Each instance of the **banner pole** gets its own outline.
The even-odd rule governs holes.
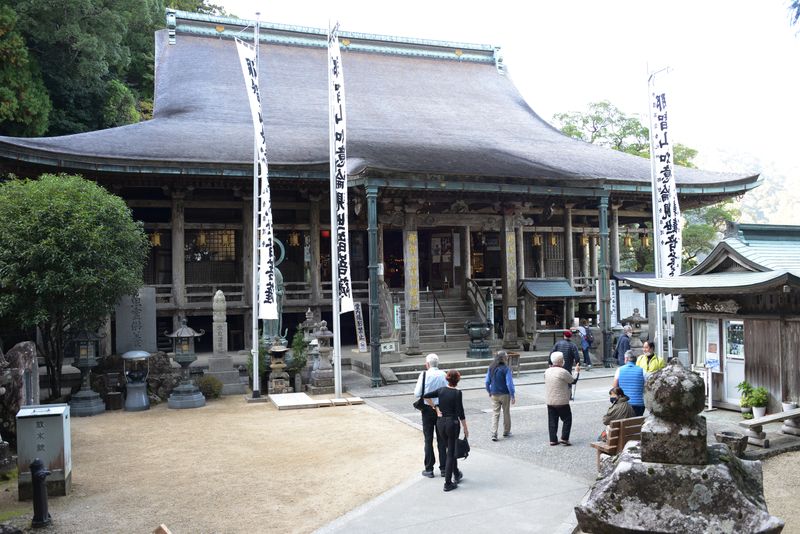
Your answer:
[[[253,184],[252,207],[253,227],[252,234],[252,290],[251,294],[252,304],[252,346],[251,353],[253,360],[253,386],[252,397],[257,398],[261,397],[259,373],[259,300],[258,296],[259,268],[259,219],[258,212],[260,204],[258,170],[259,160],[258,149],[257,130],[254,125],[253,152]],[[257,72],[259,65],[259,23],[260,12],[256,12],[256,21],[254,29],[255,62]]]

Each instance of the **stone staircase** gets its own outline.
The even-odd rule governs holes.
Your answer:
[[[440,362],[440,368],[445,371],[455,369],[461,373],[462,377],[479,376],[484,376],[489,366],[492,362],[492,358],[484,359],[476,359],[466,358],[466,353],[464,359],[454,361]],[[391,368],[400,383],[408,383],[416,381],[421,371],[425,369],[425,364],[422,362],[418,363],[405,363],[387,364]],[[520,360],[520,368],[521,372],[537,371],[547,369],[550,357],[546,354],[538,354],[536,355],[522,356]]]
[[[422,352],[438,349],[468,348],[469,338],[464,329],[464,323],[468,320],[473,319],[475,314],[469,301],[461,297],[459,293],[453,290],[453,294],[446,297],[437,294],[436,298],[441,307],[435,306],[433,296],[427,292],[422,292],[420,296],[419,326],[420,348]],[[444,332],[444,319],[441,312],[444,312],[447,324],[447,336],[445,341]]]

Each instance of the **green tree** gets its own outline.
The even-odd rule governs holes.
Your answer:
[[[29,54],[23,38],[17,30],[17,14],[11,7],[0,3],[0,134],[15,136],[40,136],[47,130],[51,104],[37,65]]]
[[[790,20],[792,25],[797,24],[798,20],[800,20],[800,0],[791,0],[789,7],[790,15]]]
[[[554,115],[553,122],[568,136],[645,158],[649,158],[649,130],[635,117],[629,116],[608,101],[590,103],[586,112],[561,113]],[[740,215],[732,201],[726,201],[715,205],[684,211],[683,216],[686,222],[682,231],[683,249],[683,270],[693,267],[700,255],[710,252],[719,240],[726,221],[736,220]],[[653,271],[653,248],[644,245],[638,233],[630,234],[631,246],[620,246],[620,265],[623,270],[638,271]],[[693,161],[698,151],[678,143],[674,146],[673,161],[678,165],[695,168]],[[652,227],[648,221],[647,228]]]
[[[124,84],[120,80],[112,79],[107,83],[107,99],[102,111],[102,119],[101,126],[104,128],[118,126],[138,122],[140,119],[140,114],[137,108],[137,103],[136,98],[132,91]]]
[[[220,16],[227,16],[229,15],[221,5],[214,4],[206,0],[167,0],[167,7],[178,10]]]
[[[641,157],[649,158],[649,129],[636,117],[627,115],[607,100],[589,104],[586,112],[572,112],[555,114],[552,121],[564,134],[577,139]],[[674,150],[673,160],[676,164],[689,167],[694,167],[692,160],[697,155],[697,151],[677,143]]]
[[[134,293],[142,284],[142,273],[149,247],[148,240],[139,223],[134,222],[129,209],[124,202],[93,182],[72,175],[43,175],[37,180],[10,180],[0,184],[0,317],[14,321],[20,329],[37,327],[41,333],[42,343],[38,349],[45,359],[50,381],[51,398],[59,397],[66,333],[86,328],[96,328],[122,296]]]

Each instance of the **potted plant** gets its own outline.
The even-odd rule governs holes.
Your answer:
[[[742,381],[737,385],[737,389],[740,394],[740,405],[742,414],[752,413],[752,408],[751,395],[753,391],[754,387],[746,381]]]
[[[782,410],[785,411],[790,411],[798,408],[798,403],[793,401],[790,399],[787,400],[782,402]]]
[[[769,399],[769,392],[764,386],[754,387],[750,395],[750,404],[752,405],[754,418],[758,418],[766,415],[766,411]]]

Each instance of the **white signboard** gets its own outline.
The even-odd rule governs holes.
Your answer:
[[[610,302],[610,325],[615,325],[619,324],[618,317],[617,284],[616,280],[609,280]]]
[[[361,304],[360,302],[354,302],[354,315],[356,331],[358,342],[359,352],[363,353],[368,352],[365,330],[364,321]]]
[[[706,367],[712,369],[713,372],[720,372],[720,341],[718,324],[717,320],[706,320],[706,352],[705,363]]]

